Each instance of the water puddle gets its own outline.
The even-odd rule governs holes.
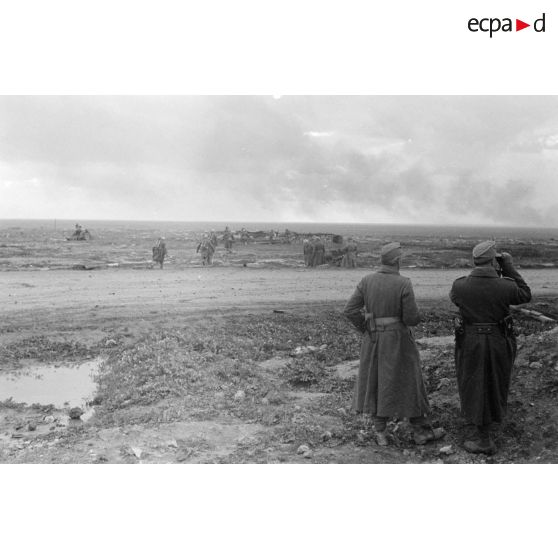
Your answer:
[[[97,387],[93,377],[98,373],[102,359],[95,359],[78,365],[69,366],[39,365],[28,367],[16,375],[12,374],[0,375],[0,402],[12,398],[14,402],[30,404],[36,403],[46,405],[51,404],[56,407],[71,406],[84,406],[85,402],[92,399]]]

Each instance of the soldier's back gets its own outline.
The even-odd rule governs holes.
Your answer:
[[[516,285],[514,279],[488,276],[475,276],[474,274],[456,279],[452,287],[451,298],[459,307],[465,320],[475,323],[489,323],[498,322],[509,314],[510,299],[516,291]]]
[[[397,273],[387,273],[379,271],[368,275],[364,277],[359,285],[364,297],[367,310],[373,313],[376,317],[391,316],[400,316],[402,312],[402,307],[401,302],[404,289],[411,288],[409,279]]]

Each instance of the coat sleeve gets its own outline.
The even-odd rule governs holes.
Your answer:
[[[459,306],[457,293],[456,292],[455,286],[455,282],[454,282],[450,291],[449,296],[449,297],[451,301],[454,305]]]
[[[408,280],[404,286],[402,292],[402,297],[401,301],[402,305],[402,320],[405,325],[412,326],[417,325],[421,320],[418,308],[416,304],[413,288],[410,280]]]
[[[364,298],[361,286],[361,284],[359,284],[345,306],[343,313],[346,318],[363,334],[366,330],[366,321],[362,310],[364,306]]]
[[[517,288],[512,292],[508,303],[512,305],[527,303],[531,300],[531,291],[530,289],[522,277],[511,264],[508,263],[503,266],[502,273],[503,276],[514,280]]]

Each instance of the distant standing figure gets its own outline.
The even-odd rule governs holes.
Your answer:
[[[508,393],[517,347],[509,306],[521,304],[531,301],[531,290],[513,265],[512,256],[507,253],[497,254],[494,241],[485,241],[473,247],[473,261],[475,266],[469,275],[455,279],[450,294],[450,299],[459,309],[461,321],[456,328],[455,362],[462,413],[469,422],[477,427],[477,439],[466,440],[463,448],[472,453],[492,454],[497,450],[491,434],[491,424],[502,422],[506,413]],[[497,258],[501,258],[501,278],[498,272],[500,267]]]
[[[410,327],[419,324],[420,317],[410,279],[400,275],[399,270],[402,253],[400,243],[391,243],[384,246],[381,251],[382,266],[378,272],[367,275],[360,281],[344,309],[344,315],[362,334],[359,371],[355,388],[353,408],[357,412],[373,416],[377,445],[388,445],[386,430],[388,420],[395,417],[408,418],[414,429],[415,443],[420,444],[443,437],[444,429],[433,429],[428,418],[430,410],[421,370],[419,353]]]
[[[198,245],[196,252],[201,254],[202,262],[203,267],[207,265],[212,265],[215,248],[211,240],[210,235],[204,234],[201,241]]]
[[[303,241],[303,245],[304,265],[307,267],[311,265],[313,252],[313,246],[309,240],[310,239],[304,239]]]
[[[349,237],[347,245],[344,250],[344,254],[341,263],[341,267],[348,268],[357,268],[357,257],[358,247],[356,243],[353,238]]]
[[[244,246],[245,246],[248,244],[249,236],[248,231],[244,228],[242,228],[241,233],[241,241]]]
[[[215,235],[215,244],[213,241],[211,235],[206,235],[204,242],[205,262],[207,262],[203,265],[213,265],[213,259],[217,243]]]
[[[227,226],[223,235],[223,239],[225,248],[229,253],[232,249],[234,236]]]
[[[321,238],[316,236],[313,245],[313,250],[312,267],[316,267],[325,263],[325,246]]]
[[[152,249],[153,257],[153,261],[159,264],[161,269],[163,269],[164,260],[168,252],[166,248],[165,237],[160,237],[155,245]]]
[[[214,229],[212,229],[209,235],[209,240],[213,246],[214,250],[217,247],[218,243],[218,238],[216,233]]]

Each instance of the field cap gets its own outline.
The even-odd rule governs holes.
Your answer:
[[[472,254],[474,259],[490,260],[494,258],[499,255],[496,250],[495,245],[496,245],[495,241],[488,240],[480,243],[476,245],[473,249]]]
[[[382,263],[388,264],[394,262],[402,254],[400,242],[392,242],[382,246],[380,253]]]

